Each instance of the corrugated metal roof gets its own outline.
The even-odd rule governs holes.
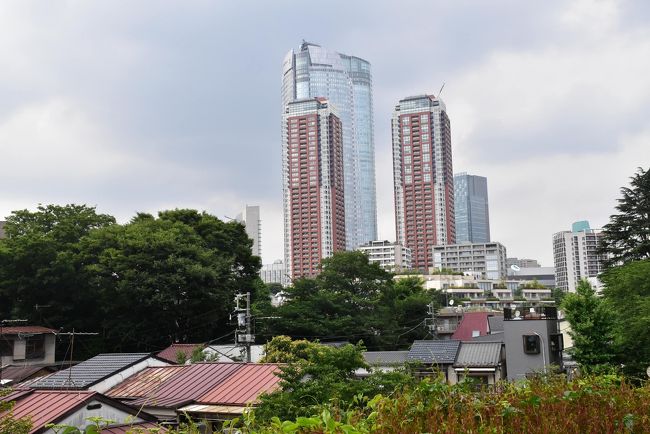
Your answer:
[[[209,405],[203,405],[200,404],[196,405],[191,405],[180,408],[178,412],[197,413],[226,414],[237,414],[241,415],[246,411],[247,407],[243,406],[231,406]]]
[[[397,365],[404,364],[407,360],[409,351],[368,351],[363,353],[363,356],[366,362],[370,365],[384,365]]]
[[[8,327],[1,327],[1,334],[4,335],[31,334],[56,333],[57,330],[40,326],[12,326]]]
[[[84,404],[96,395],[96,392],[86,391],[37,391],[31,390],[25,394],[9,399],[11,397],[6,397],[3,399],[14,401],[13,416],[16,420],[27,416],[31,418],[32,426],[30,433],[34,433],[43,428],[45,424],[51,423],[55,423],[69,412]]]
[[[460,344],[460,341],[454,340],[415,340],[408,353],[408,361],[418,361],[427,364],[453,364],[456,358]]]
[[[498,332],[484,336],[474,337],[470,340],[473,342],[504,342],[504,333],[502,332]]]
[[[462,319],[452,337],[452,339],[463,340],[469,340],[474,336],[474,332],[478,332],[481,337],[489,333],[488,316],[493,314],[486,312],[464,312]]]
[[[154,432],[163,434],[168,432],[168,430],[157,424],[152,422],[145,422],[143,423],[138,423],[126,424],[111,426],[102,429],[101,432],[103,434],[122,434],[145,433],[150,433],[149,429],[155,428],[157,430]]]
[[[165,382],[184,369],[190,367],[185,365],[177,366],[155,367],[150,367],[127,379],[110,390],[105,394],[108,396],[121,399],[130,399],[149,396],[154,396],[156,389],[160,388]]]
[[[189,360],[195,348],[203,346],[203,344],[190,344],[172,343],[171,345],[158,353],[157,354],[158,357],[163,359],[172,363],[177,363],[177,353],[182,352]]]
[[[143,405],[149,407],[159,407],[174,408],[191,402],[204,395],[226,379],[235,372],[241,368],[245,364],[233,363],[197,363],[188,366],[165,382],[157,389],[153,395],[137,399],[130,404],[135,405]]]
[[[258,402],[258,398],[262,393],[275,391],[279,386],[280,379],[277,375],[280,370],[279,366],[275,364],[244,364],[238,371],[233,373],[229,378],[207,393],[196,400],[198,403],[211,404],[244,405]]]
[[[2,368],[0,377],[4,380],[11,380],[12,385],[23,381],[37,374],[43,376],[51,373],[55,369],[49,366],[30,365],[22,366],[10,365]]]
[[[55,373],[31,384],[30,387],[38,389],[84,389],[89,387],[141,361],[151,357],[149,353],[111,353],[107,354],[100,354],[92,358],[78,364],[72,367]]]
[[[454,366],[459,367],[495,367],[500,363],[502,344],[497,342],[463,342],[460,347],[457,359]]]

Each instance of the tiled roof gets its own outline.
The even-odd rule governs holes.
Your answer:
[[[214,404],[239,404],[244,405],[249,402],[254,402],[259,394],[275,389],[280,380],[275,374],[279,368],[276,364],[213,363],[212,363],[198,363],[190,365],[183,365],[181,370],[163,382],[159,387],[147,394],[128,403],[135,406],[170,408],[175,408],[193,403]],[[113,391],[109,391],[110,396],[114,396]]]
[[[363,353],[363,356],[366,362],[370,365],[397,365],[404,364],[407,360],[408,355],[409,351],[368,351]]]
[[[408,361],[418,361],[427,364],[451,364],[455,361],[460,343],[460,341],[454,340],[415,340],[408,353]]]
[[[488,317],[488,320],[490,333],[501,332],[503,332],[504,328],[503,327],[503,316],[501,315],[498,315],[494,316]]]
[[[498,333],[493,333],[488,335],[482,336],[474,337],[470,340],[473,342],[499,342],[503,343],[504,341],[504,333],[502,332],[496,332]]]
[[[12,326],[8,327],[1,327],[1,334],[4,335],[30,334],[34,334],[55,333],[58,331],[56,330],[40,326]]]
[[[277,375],[280,370],[279,366],[274,364],[245,364],[236,372],[216,387],[204,395],[197,399],[198,403],[208,404],[217,403],[227,405],[244,405],[257,402],[260,394],[276,390],[279,386],[280,379]]]
[[[159,389],[164,383],[187,367],[186,365],[174,365],[176,366],[154,367],[149,367],[127,379],[110,390],[106,392],[106,395],[112,397],[120,399],[132,399],[149,396],[154,396],[157,389]]]
[[[501,354],[502,344],[497,342],[463,342],[461,345],[456,362],[453,366],[460,367],[495,367],[499,364]]]
[[[188,360],[191,356],[195,348],[203,346],[203,344],[190,344],[172,343],[171,345],[158,353],[157,352],[157,356],[162,359],[169,361],[171,363],[177,363],[177,356],[178,352],[184,353]]]
[[[452,336],[452,339],[461,340],[470,340],[473,336],[473,334],[476,330],[482,336],[488,334],[488,316],[493,314],[486,312],[465,312],[456,330]]]
[[[78,364],[72,367],[55,373],[31,384],[30,387],[37,389],[85,389],[139,362],[151,357],[149,353],[109,353],[107,354],[100,354],[92,358]]]

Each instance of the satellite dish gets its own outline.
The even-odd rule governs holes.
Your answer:
[[[454,300],[453,299],[449,301],[449,305],[452,306],[454,305]]]
[[[650,366],[649,366],[646,371],[646,372],[649,378],[650,376]]]
[[[521,314],[519,310],[516,310],[515,313],[515,318],[520,318]]]
[[[512,264],[510,268],[514,271],[517,272],[519,272],[521,268],[517,265],[516,264]]]

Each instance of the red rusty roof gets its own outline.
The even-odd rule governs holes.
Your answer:
[[[182,366],[181,370],[162,383],[159,387],[143,396],[128,403],[134,406],[174,408],[196,402],[219,405],[255,402],[259,394],[266,391],[271,391],[278,387],[279,378],[274,375],[280,368],[275,364],[214,363],[198,363],[190,365]]]
[[[237,405],[244,405],[257,402],[260,395],[265,392],[271,392],[275,390],[279,387],[280,378],[276,375],[280,370],[279,366],[274,364],[246,364],[218,386],[199,398],[197,402],[204,404]]]
[[[492,316],[494,314],[487,312],[465,312],[460,323],[451,338],[454,340],[472,340],[474,330],[479,332],[479,336],[483,336],[487,335],[489,331],[488,316]]]
[[[186,357],[189,360],[195,348],[202,346],[204,344],[190,344],[172,343],[171,345],[158,353],[157,354],[158,357],[163,359],[172,363],[177,363],[177,356],[178,352],[182,352]]]
[[[42,429],[46,423],[55,423],[78,407],[84,404],[98,393],[91,391],[38,391],[28,391],[22,394],[12,393],[13,397],[11,395],[3,398],[6,401],[14,401],[13,416],[16,419],[27,417],[31,417],[32,427],[29,433],[35,433]]]
[[[1,327],[0,334],[5,335],[30,334],[56,333],[58,331],[56,330],[40,326],[12,326],[8,327]]]
[[[138,397],[154,396],[157,389],[161,387],[168,380],[190,366],[183,365],[180,366],[150,367],[127,379],[110,390],[105,394],[108,396],[121,399],[140,398]]]

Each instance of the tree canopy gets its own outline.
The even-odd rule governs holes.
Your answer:
[[[357,342],[361,339],[369,349],[393,349],[407,346],[415,339],[425,337],[427,332],[424,323],[429,303],[437,303],[437,294],[425,290],[420,277],[409,277],[395,282],[391,274],[381,269],[378,264],[369,262],[364,252],[339,252],[323,261],[321,274],[313,278],[296,279],[291,287],[286,288],[287,300],[283,305],[259,313],[271,318],[261,330],[268,336],[284,335],[300,338]]]
[[[148,214],[138,214],[127,224],[117,224],[113,217],[95,213],[94,208],[75,205],[60,206],[49,205],[34,212],[24,211],[16,212],[7,221],[8,238],[0,244],[0,295],[7,304],[3,303],[4,312],[53,327],[99,332],[101,336],[92,343],[97,348],[88,348],[89,353],[107,349],[113,351],[148,351],[164,347],[174,341],[203,342],[221,335],[230,328],[229,316],[235,292],[254,291],[261,283],[257,275],[261,260],[251,254],[252,241],[248,239],[243,226],[236,222],[224,222],[213,216],[193,210],[160,211],[157,218]],[[35,310],[36,305],[49,307]]]
[[[619,213],[610,216],[610,222],[603,227],[603,235],[601,243],[601,253],[607,255],[606,262],[608,266],[629,262],[627,261],[650,259],[650,170],[638,169],[637,173],[631,177],[630,187],[621,187],[621,196],[616,207]]]

